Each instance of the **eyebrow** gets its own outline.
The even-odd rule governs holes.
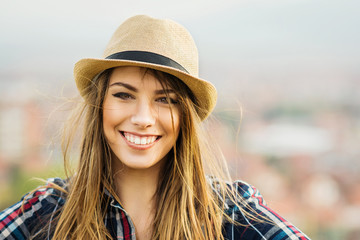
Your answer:
[[[138,89],[133,86],[132,85],[120,82],[114,82],[116,83],[112,83],[109,87],[116,86],[121,86],[126,88],[132,91],[137,92],[138,92]]]
[[[109,87],[116,86],[121,86],[126,88],[134,92],[138,92],[138,89],[135,87],[129,84],[120,82],[114,82],[116,83],[112,83]],[[157,90],[154,90],[155,94],[160,94],[158,95],[162,94],[169,93],[174,93],[176,92],[172,89],[161,89]]]

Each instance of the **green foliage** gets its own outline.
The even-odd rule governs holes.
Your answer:
[[[27,193],[39,186],[44,185],[45,182],[40,180],[45,180],[49,178],[55,177],[59,177],[64,178],[65,176],[62,165],[54,165],[42,170],[31,171],[22,169],[19,165],[15,165],[10,168],[9,177],[2,184],[0,191],[0,210],[4,209],[21,200],[22,197]]]

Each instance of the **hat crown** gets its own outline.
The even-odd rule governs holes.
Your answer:
[[[143,15],[139,15],[130,18],[120,25],[111,38],[104,52],[104,58],[119,52],[132,51],[142,51],[155,53],[171,59],[179,64],[189,72],[193,76],[198,77],[198,51],[194,41],[189,32],[181,25],[171,20],[165,19],[156,19]]]

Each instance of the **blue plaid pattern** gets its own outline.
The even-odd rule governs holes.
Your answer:
[[[234,220],[242,224],[236,225],[224,221],[223,230],[223,236],[229,240],[249,239],[258,240],[275,240],[296,239],[305,240],[309,238],[294,226],[269,208],[264,201],[258,190],[246,183],[241,181],[236,181],[231,185],[236,188],[239,198],[244,199],[236,205],[242,206],[241,210],[232,202],[228,199],[223,199],[219,196],[220,200],[224,201],[227,214]],[[48,185],[30,194],[25,195],[22,200],[10,207],[4,210],[0,214],[0,239],[17,240],[28,239],[44,227],[48,230],[38,239],[51,239],[52,233],[51,221],[56,217],[59,211],[65,202],[65,198],[60,191],[53,189],[51,185],[56,184],[66,188],[66,182],[59,178],[48,179]],[[110,198],[109,204],[106,208],[107,212],[104,222],[113,239],[119,239],[136,240],[135,228],[128,215],[117,201],[106,191],[105,192]],[[271,222],[267,221],[255,221],[247,216],[244,212],[249,211],[249,206],[259,214],[271,220]],[[211,178],[207,178],[216,193],[217,182]]]

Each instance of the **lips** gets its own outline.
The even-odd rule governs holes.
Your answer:
[[[154,135],[137,135],[127,132],[121,131],[122,136],[130,143],[139,146],[148,146],[152,144],[162,136]]]

